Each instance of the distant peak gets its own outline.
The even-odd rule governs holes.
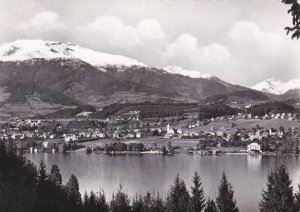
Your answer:
[[[279,95],[284,93],[290,90],[300,88],[300,80],[298,79],[293,79],[289,81],[285,82],[277,78],[273,77],[268,79],[267,79],[251,87],[253,89],[265,92]]]
[[[277,82],[281,83],[283,82],[279,79],[275,77],[271,77],[273,78],[270,78],[264,81],[269,82],[273,83],[271,82]]]
[[[162,69],[165,71],[172,74],[177,74],[185,76],[192,78],[200,78],[209,79],[213,77],[213,75],[208,74],[204,74],[200,72],[193,70],[184,69],[184,68],[178,66],[172,65],[164,68]]]

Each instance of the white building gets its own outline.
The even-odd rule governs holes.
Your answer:
[[[42,146],[44,146],[42,147],[47,149],[49,145],[49,142],[43,142]]]
[[[248,145],[247,148],[247,152],[254,152],[252,151],[257,152],[262,152],[261,149],[261,145],[260,145],[257,143],[252,143]]]
[[[164,137],[165,138],[172,138],[174,134],[174,130],[171,128],[169,124],[167,126],[167,131]]]
[[[142,136],[141,132],[136,132],[135,138],[136,136],[137,139],[141,139],[142,137]]]
[[[75,135],[69,135],[65,137],[64,140],[66,142],[77,141],[78,139],[79,138]]]

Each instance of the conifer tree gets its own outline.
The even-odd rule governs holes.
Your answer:
[[[97,198],[94,192],[92,190],[90,193],[88,204],[89,202],[88,206],[89,204],[89,212],[96,212],[97,210]]]
[[[193,185],[191,188],[192,193],[191,200],[191,211],[194,212],[200,212],[204,210],[205,206],[205,202],[204,191],[203,189],[201,180],[199,174],[196,172],[195,171],[193,178]]]
[[[174,183],[171,187],[169,191],[169,193],[166,200],[166,207],[168,211],[175,212],[186,212],[190,210],[190,197],[185,184],[184,181],[179,178],[179,175],[177,175],[174,181]]]
[[[298,191],[295,195],[294,210],[294,211],[298,211],[296,212],[300,211],[300,183],[298,186]]]
[[[225,172],[223,172],[218,190],[218,195],[216,199],[217,207],[218,205],[218,210],[221,212],[238,212],[239,210],[236,204],[236,200],[234,198],[234,192],[230,183],[228,181]]]
[[[132,206],[132,211],[135,212],[142,212],[144,211],[146,206],[144,205],[144,201],[142,195],[135,195],[137,196],[133,199]]]
[[[102,192],[100,192],[98,193],[97,202],[97,206],[98,212],[108,212],[109,210],[108,203],[107,205],[106,198],[103,190]]]
[[[294,207],[294,202],[293,189],[291,185],[291,180],[289,179],[289,175],[285,166],[283,164],[278,167],[274,169],[269,173],[267,181],[267,189],[262,191],[262,199],[259,205],[260,211],[263,212],[273,211],[288,212],[292,211]]]
[[[59,186],[62,184],[62,177],[60,173],[60,171],[57,165],[53,165],[50,172],[49,176],[49,180],[56,185]]]
[[[164,206],[163,201],[157,193],[156,197],[154,192],[153,192],[152,196],[150,192],[147,192],[144,197],[143,199],[144,211],[149,212],[164,212]]]
[[[89,210],[89,197],[86,191],[84,192],[83,201],[83,208],[85,212],[88,212]]]
[[[79,184],[77,179],[75,175],[72,174],[65,186],[69,201],[70,201],[70,207],[75,211],[77,211],[81,206],[81,195],[79,191]]]
[[[206,202],[206,206],[204,212],[218,212],[217,206],[216,205],[213,199],[208,199],[207,204]]]
[[[46,167],[43,161],[40,164],[39,171],[38,169],[37,181],[38,185],[45,183],[48,179],[48,176]]]
[[[113,197],[110,203],[110,210],[113,212],[129,212],[131,210],[129,197],[128,196],[125,192],[122,191],[122,187],[120,184],[120,187],[118,191]]]

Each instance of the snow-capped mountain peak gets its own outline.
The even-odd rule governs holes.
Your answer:
[[[181,68],[183,67],[173,66],[168,66],[162,69],[168,73],[181,75],[186,76],[192,78],[200,78],[209,79],[215,76],[208,74],[204,74],[200,72],[193,70],[189,70]]]
[[[289,81],[285,82],[273,77],[263,81],[251,87],[253,89],[265,92],[279,95],[284,93],[290,90],[295,89],[300,89],[300,80],[298,79],[293,79]]]
[[[100,67],[109,65],[116,66],[146,66],[145,64],[141,63],[134,59],[119,55],[114,55],[106,53],[96,51],[73,44],[69,43],[65,43],[52,41],[34,40],[18,40],[9,43],[5,43],[0,46],[0,61],[20,61],[32,59],[37,58],[49,59],[60,58],[72,58],[79,59],[88,63],[94,66]]]

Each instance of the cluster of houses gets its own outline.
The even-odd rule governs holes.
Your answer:
[[[130,111],[119,115],[113,116],[103,121],[102,125],[90,125],[87,119],[72,121],[77,124],[71,124],[65,125],[53,120],[43,120],[25,119],[27,120],[16,119],[0,125],[0,139],[24,140],[29,139],[41,141],[43,148],[48,148],[51,141],[58,141],[66,143],[103,139],[113,140],[140,139],[146,137],[159,136],[165,139],[178,138],[211,138],[220,141],[233,141],[238,140],[249,144],[247,149],[249,152],[254,151],[261,151],[260,145],[256,143],[268,138],[273,137],[280,139],[284,137],[284,131],[277,129],[262,129],[258,128],[245,130],[239,129],[232,130],[233,125],[233,121],[239,119],[285,119],[292,120],[296,119],[296,114],[289,113],[285,113],[265,115],[261,117],[254,117],[250,114],[240,114],[228,116],[217,117],[201,121],[196,119],[192,119],[185,125],[178,127],[171,127],[168,122],[154,121],[147,121],[140,119],[140,111]],[[232,124],[232,125],[217,127],[211,126],[210,130],[204,131],[196,131],[197,127],[203,126],[212,122],[225,121]],[[80,125],[80,121],[86,123],[85,125]],[[291,128],[291,133],[294,133],[295,129]],[[82,116],[87,114],[81,114]]]
[[[242,141],[261,141],[265,138],[274,137],[283,138],[284,133],[282,130],[278,129],[271,128],[269,129],[236,129],[230,132],[226,131],[231,129],[232,128],[223,127],[217,128],[213,126],[211,127],[210,131],[204,131],[199,132],[195,131],[185,131],[181,129],[175,129],[171,128],[169,124],[167,126],[167,130],[164,137],[167,138],[177,137],[178,138],[191,138],[200,137],[198,138],[207,137],[212,138],[217,137],[228,141],[232,140],[235,135],[235,139],[239,139]],[[291,133],[295,133],[295,128],[291,128]]]
[[[32,139],[37,140],[61,140],[65,142],[79,141],[81,140],[110,139],[114,140],[123,139],[138,139],[142,138],[142,133],[145,128],[145,123],[138,121],[138,113],[134,112],[135,113],[130,114],[130,119],[132,120],[132,115],[136,116],[133,120],[136,120],[135,123],[130,123],[124,124],[116,122],[115,116],[113,119],[107,120],[104,122],[105,127],[97,127],[89,125],[88,121],[75,121],[79,123],[77,124],[72,123],[68,125],[64,125],[60,123],[53,120],[34,120],[28,119],[24,120],[20,119],[12,120],[6,123],[2,123],[0,126],[0,140],[9,140],[7,139],[18,140]],[[163,128],[153,124],[148,124],[151,128],[152,131],[157,130],[161,133],[162,129]],[[80,122],[87,122],[87,124],[80,124]]]
[[[19,140],[23,140],[29,138],[36,138],[45,139],[49,137],[51,133],[43,130],[38,130],[44,127],[45,127],[45,122],[41,120],[33,120],[29,119],[23,120],[17,119],[11,121],[7,123],[2,123],[0,126],[1,130],[0,131],[0,140],[7,139]]]

